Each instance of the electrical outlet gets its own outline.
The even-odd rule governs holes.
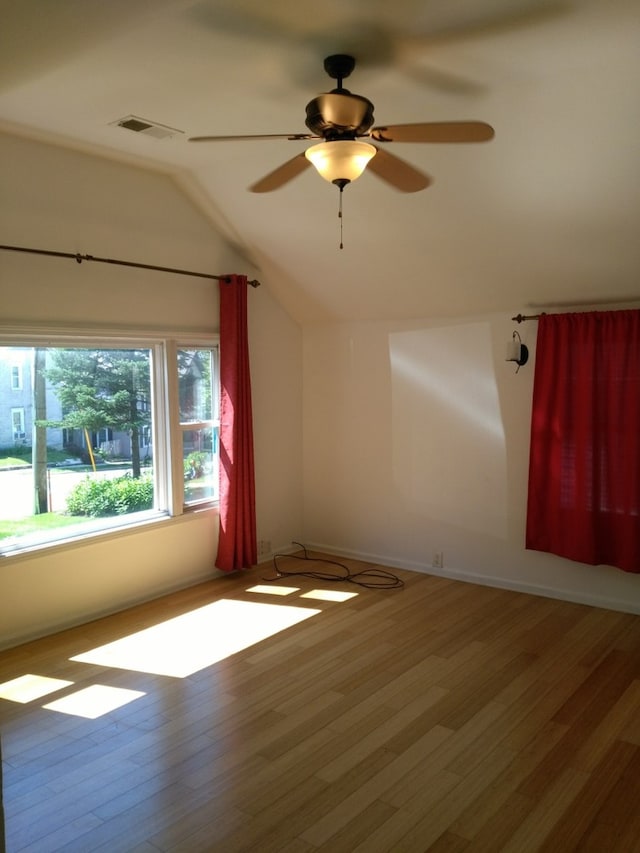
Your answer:
[[[263,558],[269,556],[271,553],[271,540],[258,540],[257,545],[258,554],[258,558]]]
[[[433,553],[432,564],[432,568],[443,568],[444,564],[443,551],[437,551]]]

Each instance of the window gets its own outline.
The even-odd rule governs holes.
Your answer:
[[[14,391],[18,391],[22,390],[23,385],[22,380],[22,370],[20,364],[12,364],[11,367],[11,389]]]
[[[159,337],[90,339],[66,335],[58,340],[4,336],[0,333],[0,373],[8,371],[12,379],[18,353],[26,374],[30,370],[32,388],[22,391],[21,406],[2,409],[0,395],[0,554],[7,554],[172,516],[217,500],[218,464],[218,394],[217,343],[211,339],[185,342]]]
[[[11,408],[11,418],[13,441],[17,443],[26,440],[25,423],[25,412],[24,408]]]
[[[186,506],[217,498],[218,476],[218,446],[219,430],[218,397],[213,392],[213,378],[217,373],[217,365],[214,357],[216,353],[213,349],[178,349],[177,356],[179,391],[179,423],[185,479],[184,496]]]

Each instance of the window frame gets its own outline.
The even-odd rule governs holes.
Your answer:
[[[123,349],[147,348],[151,353],[151,396],[154,481],[154,509],[123,516],[110,517],[84,523],[81,528],[61,528],[57,537],[42,541],[37,537],[24,536],[24,541],[4,549],[0,539],[0,559],[6,559],[48,549],[66,547],[78,542],[130,532],[154,522],[164,523],[203,509],[218,509],[217,497],[184,504],[184,475],[182,457],[182,436],[179,426],[178,370],[177,355],[179,349],[211,349],[217,352],[214,362],[213,393],[219,398],[219,336],[214,333],[196,332],[192,334],[167,330],[108,329],[80,330],[68,328],[58,330],[27,327],[0,327],[0,347],[74,347],[90,349],[108,348]]]

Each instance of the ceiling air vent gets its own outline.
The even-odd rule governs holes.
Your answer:
[[[111,125],[117,126],[146,136],[150,136],[159,139],[169,138],[178,134],[182,134],[183,131],[131,115],[111,123]]]

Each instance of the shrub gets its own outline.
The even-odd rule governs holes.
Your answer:
[[[73,489],[67,498],[67,513],[74,515],[84,515],[92,517],[105,517],[124,514],[153,508],[153,481],[149,475],[134,480],[129,473],[123,476],[111,479],[96,480],[88,476]]]
[[[184,476],[185,480],[201,478],[206,472],[206,465],[210,458],[210,454],[200,451],[194,451],[189,454],[184,461]]]

